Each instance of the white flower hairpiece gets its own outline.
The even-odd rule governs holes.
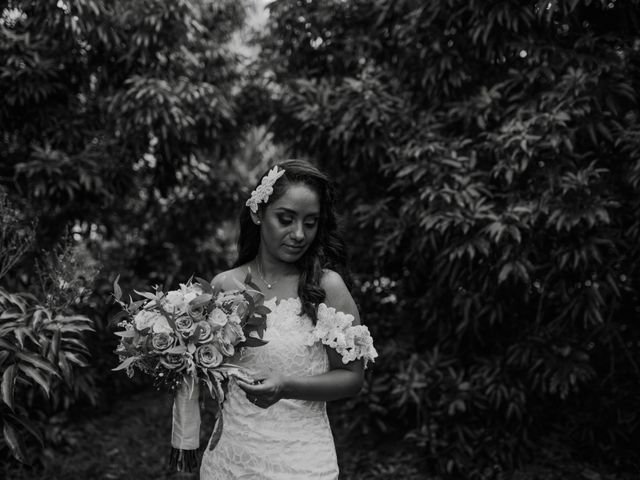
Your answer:
[[[279,169],[278,166],[274,166],[263,178],[260,184],[251,194],[250,198],[247,200],[245,205],[248,206],[253,213],[257,213],[258,209],[258,204],[262,202],[266,203],[273,192],[273,186],[278,179],[285,173],[285,169]]]

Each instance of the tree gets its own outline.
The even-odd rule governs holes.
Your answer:
[[[348,209],[345,223],[361,288],[360,300],[383,351],[358,417],[363,426],[373,422],[418,444],[440,472],[484,479],[525,459],[542,440],[556,434],[572,453],[630,468],[632,439],[637,441],[639,419],[632,400],[638,396],[638,325],[632,321],[638,310],[640,148],[637,106],[640,90],[639,2],[579,1],[385,1],[272,2],[268,33],[261,39],[265,67],[270,71],[264,92],[275,112],[271,121],[277,140],[289,144],[294,154],[310,156],[339,180]]]
[[[245,113],[240,77],[242,58],[229,47],[229,40],[244,23],[246,3],[233,1],[185,0],[73,0],[63,1],[15,0],[4,3],[0,19],[0,188],[27,219],[35,220],[35,242],[19,260],[12,259],[10,275],[2,277],[1,325],[9,326],[5,317],[22,304],[25,318],[42,308],[52,317],[82,313],[90,315],[95,334],[83,337],[92,355],[91,365],[83,370],[90,381],[73,383],[85,386],[90,399],[105,401],[113,389],[95,390],[114,381],[107,373],[117,362],[108,292],[115,276],[120,272],[125,288],[187,280],[193,274],[208,276],[225,264],[232,236],[223,228],[238,204],[238,179],[231,162],[250,116]],[[46,281],[44,291],[40,286],[38,265],[46,264],[40,252],[54,259],[67,242],[83,250],[87,261],[100,261],[103,272],[90,287],[95,293],[85,302],[49,304],[48,297],[57,284]],[[33,348],[46,356],[48,349],[35,338]],[[67,400],[77,401],[83,392],[69,391]],[[70,401],[62,401],[46,408],[68,408]],[[21,290],[30,290],[29,303],[22,300]],[[1,364],[9,346],[0,344]]]

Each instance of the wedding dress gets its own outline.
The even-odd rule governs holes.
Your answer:
[[[200,480],[258,479],[267,480],[297,480],[301,479],[334,480],[339,477],[334,442],[327,415],[325,402],[283,399],[265,410],[251,403],[241,388],[231,379],[227,396],[223,408],[224,426],[220,440],[214,450],[205,447],[200,470]],[[271,371],[291,376],[307,376],[325,373],[330,369],[324,345],[319,336],[310,318],[299,314],[302,307],[298,298],[282,299],[278,304],[275,298],[265,301],[265,305],[270,308],[264,338],[269,343],[259,347],[243,349],[235,354],[232,363],[242,366],[256,375],[267,374]],[[332,318],[336,318],[336,311],[321,304],[318,311],[318,320],[325,325],[332,324]]]

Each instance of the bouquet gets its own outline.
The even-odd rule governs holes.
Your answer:
[[[229,377],[237,377],[252,383],[249,373],[227,361],[239,348],[258,347],[267,343],[262,339],[270,309],[263,305],[263,296],[248,274],[237,290],[225,291],[200,278],[179,285],[181,289],[165,292],[156,287],[155,293],[134,291],[143,299],[136,301],[122,302],[122,292],[117,279],[114,283],[114,297],[123,310],[117,316],[118,326],[124,329],[115,333],[121,338],[116,349],[120,362],[115,371],[124,370],[131,378],[136,369],[153,377],[156,387],[164,386],[176,392],[174,397],[171,464],[179,470],[192,470],[196,463],[195,452],[199,445],[200,412],[198,400],[200,383],[205,384],[218,406],[210,448],[214,448],[222,432],[222,409]]]

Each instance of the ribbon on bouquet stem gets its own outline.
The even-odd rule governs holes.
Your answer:
[[[183,379],[182,383],[175,393],[172,414],[172,425],[171,452],[169,460],[169,465],[172,470],[182,472],[194,472],[198,465],[198,452],[200,440],[200,431],[201,421],[199,401],[200,391],[198,379],[192,377]]]

